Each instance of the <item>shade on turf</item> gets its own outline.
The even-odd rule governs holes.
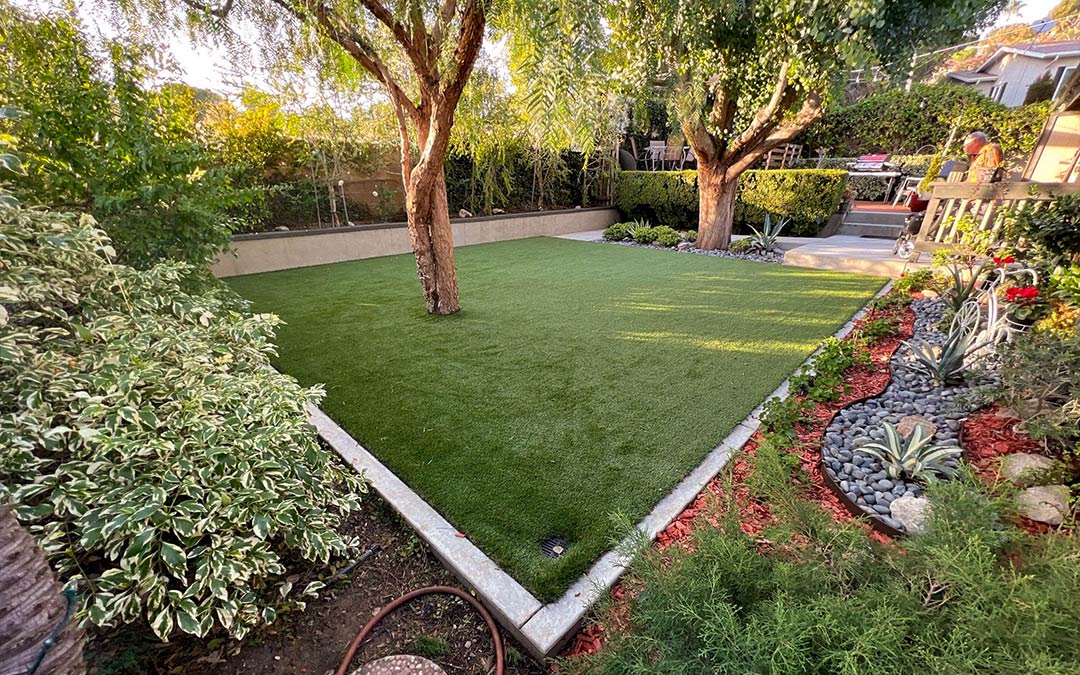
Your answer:
[[[882,286],[884,279],[629,247],[540,238],[458,248],[457,257],[463,311],[447,318],[425,315],[412,256],[396,256],[233,278],[227,281],[261,311],[276,312],[288,323],[279,329],[279,367],[306,385],[325,383],[328,394],[322,408],[477,544],[544,601],[554,599],[610,545],[613,512],[639,520],[827,337],[835,331]],[[538,542],[556,534],[570,542],[565,556],[552,561],[541,553]]]

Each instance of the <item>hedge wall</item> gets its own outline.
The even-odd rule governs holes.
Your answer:
[[[1017,159],[1031,153],[1046,120],[1051,105],[1048,101],[1012,108],[994,102],[976,90],[965,85],[945,84],[927,85],[915,84],[910,92],[894,88],[884,88],[850,105],[833,107],[799,139],[811,148],[828,148],[830,155],[852,156],[874,152],[912,153],[925,146],[932,146],[938,151],[948,138],[952,126],[959,116],[960,122],[958,139],[976,129],[982,130],[1002,146],[1007,158]]]
[[[838,211],[847,179],[847,171],[827,169],[792,169],[788,170],[752,170],[744,172],[740,178],[735,215],[736,232],[748,231],[747,224],[760,225],[767,213],[792,219],[785,234],[791,236],[815,236],[831,216]],[[655,225],[666,225],[681,229],[697,228],[699,212],[696,171],[621,171],[617,176],[615,190],[615,205],[626,219],[645,218]]]
[[[875,201],[883,199],[888,183],[888,179],[884,178],[864,176],[849,176],[849,181],[855,189],[858,199]],[[891,155],[889,161],[897,165],[897,169],[905,176],[923,176],[935,155]],[[858,157],[827,157],[821,162],[822,168],[833,169],[845,169],[848,164],[856,161]],[[819,162],[818,158],[805,158],[794,162],[794,168],[816,168]],[[897,188],[900,178],[894,181],[893,188]]]

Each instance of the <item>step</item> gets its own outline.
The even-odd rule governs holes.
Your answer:
[[[900,235],[903,230],[903,225],[864,224],[858,223],[846,223],[840,227],[837,233],[841,235],[895,240]]]
[[[892,255],[892,244],[886,241],[852,236],[837,235],[787,251],[784,257],[784,264],[802,267],[858,273],[897,278],[905,272],[925,267],[926,263],[912,263]]]
[[[844,219],[844,224],[885,225],[897,225],[902,226],[909,212],[905,211],[873,211],[855,210],[848,213]]]

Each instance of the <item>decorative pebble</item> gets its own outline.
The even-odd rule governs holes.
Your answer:
[[[824,468],[832,468],[841,484],[841,491],[868,513],[877,516],[896,529],[905,529],[891,514],[891,505],[901,497],[919,498],[922,493],[920,486],[901,477],[890,478],[879,461],[857,449],[865,444],[884,439],[883,423],[908,427],[917,424],[933,431],[935,444],[960,447],[957,435],[962,422],[973,410],[966,394],[974,387],[991,386],[1000,379],[995,372],[996,362],[984,362],[981,371],[963,384],[944,387],[933,385],[929,376],[913,367],[914,360],[908,349],[901,347],[894,354],[890,362],[892,377],[884,392],[873,398],[855,403],[840,411],[827,428],[822,449]],[[945,315],[945,305],[938,299],[922,298],[913,301],[912,308],[916,315],[913,340],[938,345],[943,344],[945,336],[936,328]],[[959,465],[953,459],[949,466]]]

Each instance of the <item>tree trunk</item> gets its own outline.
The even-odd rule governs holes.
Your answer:
[[[411,241],[417,264],[417,270],[428,313],[445,315],[457,312],[460,308],[454,258],[454,245],[449,213],[444,168],[441,163],[422,162],[414,169],[406,197],[406,208]]]
[[[726,250],[731,242],[738,176],[730,176],[726,166],[712,163],[703,163],[699,161],[698,174],[699,204],[699,221],[696,248],[706,250]]]
[[[30,535],[19,524],[10,508],[0,504],[0,675],[27,675],[35,665],[37,675],[81,675],[86,672],[82,656],[85,634],[73,615],[56,636],[51,635],[64,621],[67,603],[44,554]],[[44,642],[51,637],[55,638],[53,644],[43,653]]]

